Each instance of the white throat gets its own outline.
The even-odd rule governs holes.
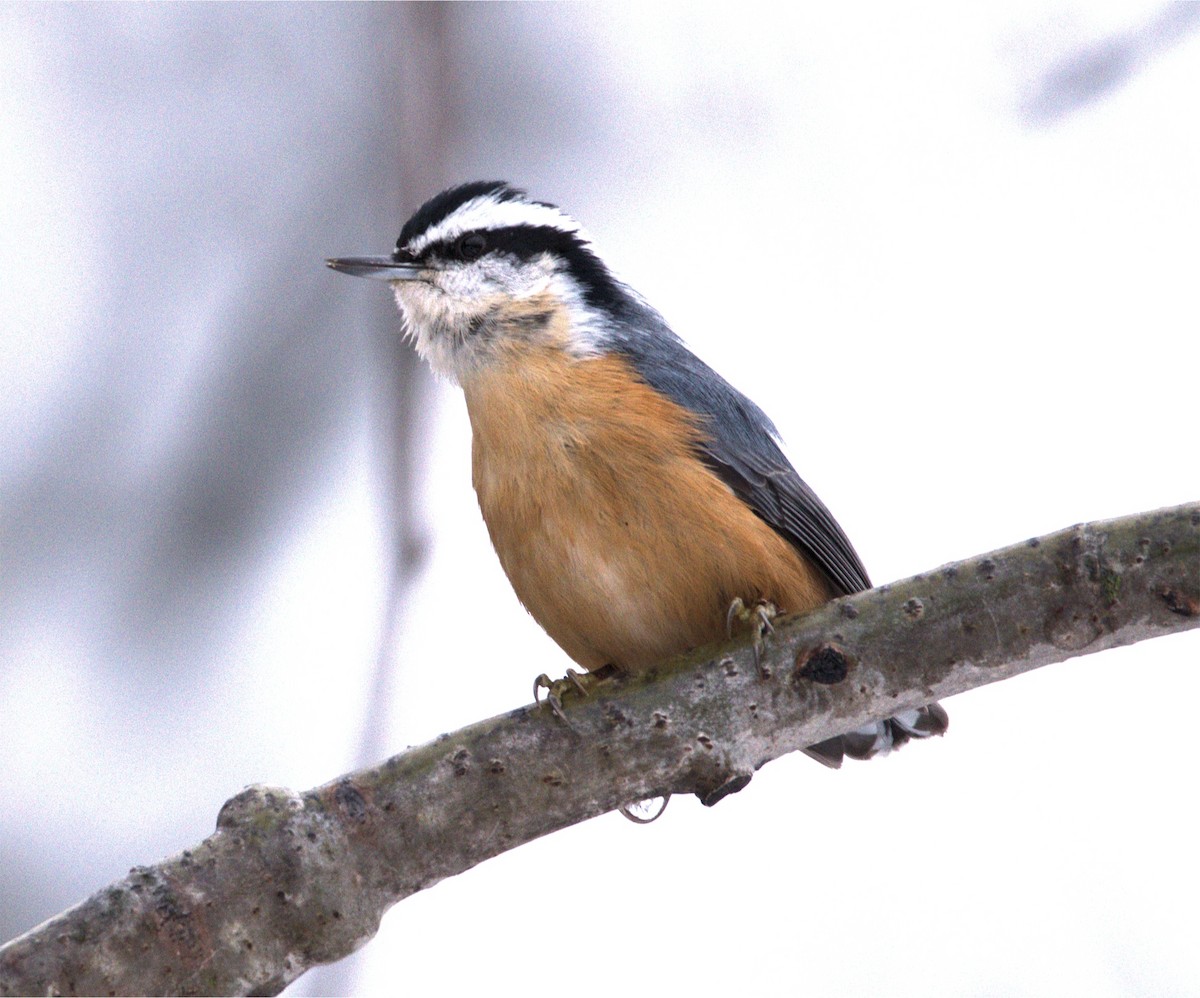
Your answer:
[[[587,305],[578,284],[557,270],[548,255],[522,264],[504,262],[499,268],[495,257],[479,262],[487,265],[480,274],[475,263],[430,272],[430,280],[393,281],[393,291],[402,316],[405,335],[412,339],[418,352],[437,374],[457,384],[478,369],[494,363],[520,344],[553,343],[575,357],[597,356],[605,339],[603,318]],[[566,321],[539,324],[530,318],[548,310],[565,314]]]

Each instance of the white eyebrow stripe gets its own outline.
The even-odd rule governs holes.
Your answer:
[[[413,238],[404,249],[417,255],[428,246],[443,241],[451,241],[467,231],[491,230],[523,225],[553,228],[563,232],[583,235],[579,224],[555,207],[518,200],[499,200],[493,195],[483,195],[465,203],[436,225]]]

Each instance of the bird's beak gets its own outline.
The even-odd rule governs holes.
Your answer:
[[[422,272],[426,272],[432,268],[418,264],[397,262],[389,257],[356,257],[346,258],[326,259],[327,266],[337,271],[352,275],[388,281],[407,280],[416,280]]]

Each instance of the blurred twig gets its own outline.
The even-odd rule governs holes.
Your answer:
[[[708,803],[743,785],[764,762],[876,718],[1068,658],[1200,626],[1200,503],[1068,529],[828,604],[809,615],[780,621],[760,663],[745,644],[701,650],[664,665],[658,673],[599,685],[590,697],[568,701],[562,720],[543,707],[528,707],[482,722],[303,794],[263,787],[251,787],[224,805],[214,834],[192,850],[131,875],[0,949],[0,993],[274,993],[315,964],[338,959],[369,940],[387,908],[408,895],[516,846],[631,801],[665,793],[695,792]]]
[[[386,479],[382,504],[385,523],[390,530],[384,613],[380,625],[373,677],[367,698],[357,759],[364,765],[382,754],[398,666],[395,651],[407,593],[422,565],[427,544],[422,525],[415,520],[420,472],[415,455],[422,454],[421,435],[426,424],[422,417],[429,405],[430,373],[399,335],[397,313],[389,297],[377,296],[380,336],[373,338],[378,360],[372,395],[377,426],[376,451]],[[450,5],[413,4],[394,7],[405,56],[401,64],[403,99],[398,106],[400,119],[391,126],[405,138],[396,162],[379,166],[398,175],[400,196],[394,215],[398,222],[412,214],[429,192],[449,185],[446,165],[454,134],[461,130],[461,117],[446,96],[450,92],[457,51],[453,38],[453,21],[463,16]]]
[[[1054,123],[1103,98],[1122,86],[1155,57],[1200,26],[1200,4],[1175,2],[1165,5],[1156,15],[1135,28],[1101,38],[1046,67],[1023,104],[1024,117],[1032,124],[1043,125]]]

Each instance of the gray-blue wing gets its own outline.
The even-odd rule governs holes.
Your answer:
[[[628,358],[645,381],[678,404],[705,417],[708,438],[703,447],[703,459],[757,515],[806,553],[842,594],[871,588],[867,572],[845,533],[816,493],[799,477],[778,446],[776,430],[766,414],[687,349],[656,312],[644,305],[645,310],[627,318],[626,332],[613,344]],[[646,326],[654,325],[654,335],[645,335]]]
[[[709,445],[704,448],[706,460],[727,485],[763,519],[807,554],[821,569],[841,593],[852,593],[871,588],[869,578],[860,558],[842,529],[819,497],[798,475],[772,440],[757,453],[740,452],[719,434],[715,433]],[[773,458],[769,449],[774,449],[778,456]]]
[[[624,320],[611,345],[627,356],[643,379],[664,395],[706,419],[708,434],[701,453],[705,461],[761,518],[810,557],[842,594],[870,589],[869,578],[855,550],[827,508],[790,465],[777,444],[774,425],[760,409],[692,354],[650,307],[636,299],[618,318]],[[863,759],[886,753],[912,739],[944,734],[949,724],[946,712],[938,703],[933,703],[823,741],[804,750],[811,758],[838,769],[844,756]]]

